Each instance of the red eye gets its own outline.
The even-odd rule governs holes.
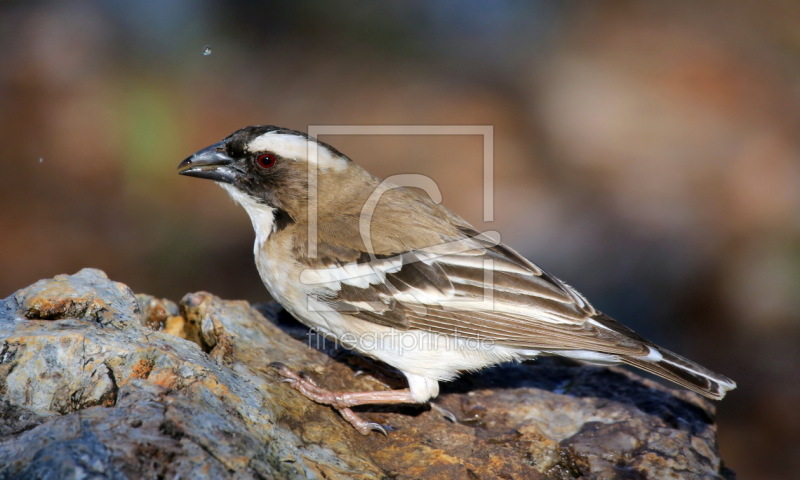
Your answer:
[[[274,166],[277,160],[276,155],[268,153],[264,153],[266,154],[261,154],[257,156],[256,161],[260,168],[270,168]]]

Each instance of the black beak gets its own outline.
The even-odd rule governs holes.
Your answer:
[[[199,151],[182,161],[178,167],[178,174],[213,180],[218,182],[233,183],[237,177],[242,173],[234,167],[234,159],[227,155],[224,143],[221,142],[205,148]]]

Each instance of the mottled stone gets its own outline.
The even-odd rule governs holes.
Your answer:
[[[139,316],[139,303],[129,301],[135,297],[129,287],[121,283],[110,281],[102,270],[86,268],[74,275],[59,275],[49,280],[41,280],[27,288],[14,293],[14,300],[21,309],[18,313],[29,319],[38,320],[81,319],[98,323],[104,326],[120,327],[122,323]]]
[[[84,269],[79,274],[40,281],[0,302],[0,478],[386,478],[509,478],[513,479],[666,478],[715,479],[727,475],[717,452],[713,405],[693,393],[671,390],[623,370],[581,366],[552,358],[529,364],[506,365],[444,384],[438,404],[456,415],[458,423],[449,422],[435,409],[424,406],[374,408],[360,413],[368,419],[395,427],[388,435],[361,436],[331,409],[311,402],[281,382],[267,365],[276,360],[303,371],[327,388],[374,390],[403,385],[397,372],[339,348],[307,331],[273,303],[255,309],[243,301],[224,301],[204,292],[187,294],[179,304],[134,293],[97,270]]]

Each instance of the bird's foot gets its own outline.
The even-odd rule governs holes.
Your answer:
[[[304,374],[298,373],[279,362],[275,362],[269,365],[282,377],[282,381],[288,384],[302,395],[317,403],[331,406],[360,433],[366,435],[373,431],[377,431],[387,436],[389,428],[374,422],[366,421],[353,411],[350,407],[358,405],[392,403],[414,403],[410,399],[410,394],[406,394],[402,391],[374,392],[337,392],[319,386]]]
[[[360,433],[367,436],[372,431],[376,431],[388,437],[388,431],[393,429],[389,426],[385,426],[378,423],[365,420],[349,408],[343,407],[343,408],[332,406],[347,421]]]

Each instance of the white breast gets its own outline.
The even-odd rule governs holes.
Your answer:
[[[272,256],[265,254],[264,249],[266,241],[275,231],[275,222],[274,215],[275,209],[265,204],[258,202],[249,196],[243,193],[233,186],[225,183],[217,182],[221,187],[226,190],[232,199],[243,207],[251,220],[255,232],[254,253],[257,268],[262,280],[272,296],[285,306],[290,299],[286,296],[286,285],[292,280],[286,277],[290,273],[285,271],[286,266],[282,267],[274,262]]]
[[[227,183],[217,182],[230,196],[233,200],[244,208],[251,220],[256,236],[256,248],[264,243],[271,234],[274,233],[275,225],[275,209],[265,204],[257,202],[255,199],[243,193],[235,187]]]

